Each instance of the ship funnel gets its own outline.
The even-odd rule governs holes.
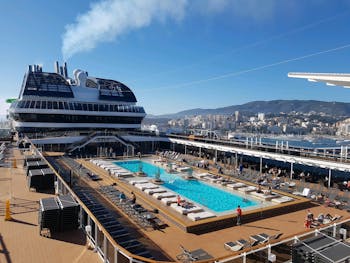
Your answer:
[[[65,62],[64,61],[63,70],[64,76],[67,80],[68,76],[67,63]]]
[[[55,61],[55,73],[60,74],[59,68],[59,64],[58,61]]]

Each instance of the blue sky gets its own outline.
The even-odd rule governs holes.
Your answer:
[[[272,66],[268,65],[350,44],[350,1],[316,0],[263,0],[156,0],[52,1],[39,0],[35,1],[16,0],[1,2],[2,13],[0,27],[1,38],[0,45],[0,68],[2,75],[0,114],[5,112],[6,105],[3,101],[7,98],[17,97],[24,74],[28,64],[43,64],[44,71],[53,71],[53,62],[67,60],[70,75],[75,67],[87,70],[89,75],[119,80],[133,89],[140,104],[144,106],[147,113],[154,114],[171,113],[193,108],[213,108],[238,104],[256,100],[289,99],[308,99],[349,102],[349,90],[339,87],[330,87],[323,84],[288,78],[287,73],[291,71],[324,72],[350,72],[350,47]]]

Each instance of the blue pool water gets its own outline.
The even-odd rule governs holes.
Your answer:
[[[114,163],[132,172],[138,172],[140,168],[140,163],[142,166],[142,171],[147,174],[148,177],[154,177],[159,167],[160,172],[160,177],[165,183],[161,185],[177,193],[182,196],[207,207],[208,208],[216,212],[223,212],[236,209],[239,204],[241,208],[245,208],[257,205],[258,203],[249,199],[243,200],[243,196],[238,196],[197,180],[186,180],[175,174],[169,174],[162,168],[149,163],[137,160],[131,161],[119,161]]]

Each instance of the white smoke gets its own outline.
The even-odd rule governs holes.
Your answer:
[[[99,43],[113,41],[123,34],[135,30],[148,26],[154,21],[161,22],[171,19],[178,21],[182,20],[186,12],[198,12],[207,15],[212,15],[224,13],[240,17],[260,23],[261,21],[268,20],[279,10],[289,8],[293,5],[296,0],[289,0],[287,5],[282,5],[279,1],[273,0],[192,0],[102,0],[93,4],[87,12],[77,16],[75,23],[67,25],[63,38],[62,52],[64,60],[79,52],[89,51],[96,47]]]
[[[184,17],[187,0],[105,0],[92,4],[88,12],[78,16],[75,23],[66,26],[66,30],[63,37],[62,55],[66,59],[79,52],[89,51],[97,46],[100,42],[112,41],[118,38],[121,34],[150,25],[152,21],[164,21],[169,18],[179,21]]]

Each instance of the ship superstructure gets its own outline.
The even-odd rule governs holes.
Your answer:
[[[98,130],[102,131],[119,130],[139,130],[141,127],[141,122],[146,114],[143,107],[136,106],[137,99],[131,89],[122,83],[114,80],[92,77],[88,75],[88,72],[78,69],[73,71],[73,78],[68,77],[67,70],[67,63],[60,67],[57,61],[55,64],[55,73],[43,72],[42,67],[38,65],[30,65],[25,75],[18,99],[11,106],[9,112],[15,131],[22,133],[33,133],[47,131],[68,131],[83,130],[94,131]]]

